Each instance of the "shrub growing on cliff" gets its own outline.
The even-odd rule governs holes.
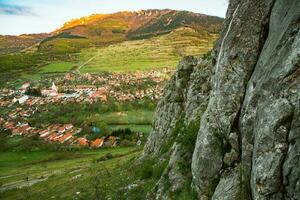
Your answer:
[[[148,159],[144,161],[137,169],[137,174],[138,178],[143,179],[147,179],[152,177],[153,173],[153,165],[155,164],[154,160],[150,159]]]
[[[184,125],[181,130],[180,133],[177,138],[177,142],[182,145],[185,150],[192,153],[194,149],[197,136],[200,125],[200,119],[197,118],[197,119],[191,122],[187,125]]]

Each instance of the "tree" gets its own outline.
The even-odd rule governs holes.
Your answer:
[[[34,87],[35,88],[29,87],[25,92],[25,94],[31,96],[35,96],[39,97],[43,95],[42,94],[40,88]]]

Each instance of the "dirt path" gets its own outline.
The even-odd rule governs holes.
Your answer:
[[[98,52],[92,57],[82,64],[80,66],[76,67],[77,68],[73,71],[75,71],[79,74],[81,74],[80,71],[80,69],[92,61],[98,56],[99,56],[100,52],[100,50],[98,50]]]

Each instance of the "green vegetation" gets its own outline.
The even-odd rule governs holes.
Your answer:
[[[25,94],[31,96],[40,97],[42,95],[41,92],[40,88],[35,88],[29,87],[25,92]]]
[[[201,16],[185,11],[177,12],[179,11],[172,11],[168,13],[145,25],[130,33],[129,33],[128,37],[131,39],[143,39],[148,38],[162,34],[168,33],[175,29],[182,27],[183,25],[195,28],[197,30],[204,32],[203,30],[214,33],[218,31],[220,23],[222,23],[222,19],[217,17],[208,17],[204,20]]]
[[[73,35],[69,33],[63,33],[65,32],[61,33],[57,35],[50,37],[47,38],[42,41],[41,44],[43,44],[54,39],[59,38],[75,39],[79,39],[80,37],[80,39],[85,38],[85,37],[74,35]]]
[[[146,137],[151,129],[155,106],[152,107],[153,101],[149,100],[125,102],[119,102],[111,100],[106,103],[97,103],[93,104],[83,103],[72,103],[61,105],[57,105],[49,104],[44,106],[40,111],[35,113],[29,120],[29,123],[34,127],[41,127],[50,124],[62,124],[71,123],[78,127],[83,127],[83,134],[92,134],[91,129],[94,126],[100,128],[101,132],[99,136],[95,134],[91,137],[98,137],[111,134],[112,131],[124,128],[130,128],[131,131],[138,132],[144,132]]]
[[[0,71],[1,69],[0,77],[0,81],[1,85],[7,81],[17,81],[21,78],[28,80],[29,78],[32,79],[41,78],[38,74],[41,67],[53,62],[56,63],[58,59],[61,62],[69,62],[70,60],[74,60],[75,55],[54,54],[50,53],[44,53],[36,52],[34,53],[20,53],[14,54],[0,55]],[[60,69],[63,66],[59,66]]]
[[[124,129],[129,128],[131,131],[136,132],[141,132],[147,134],[148,136],[152,128],[151,125],[142,125],[130,124],[128,125],[108,125],[108,127],[112,130]]]
[[[88,39],[83,38],[79,39],[71,38],[56,38],[54,39],[49,41],[45,43],[42,43],[39,47],[39,51],[41,52],[45,52],[55,54],[67,54],[79,52],[81,49],[86,48],[93,46],[93,43]]]
[[[42,68],[42,72],[45,73],[62,72],[67,72],[69,71],[74,67],[74,63],[70,62],[65,62],[59,61],[57,62],[53,62],[47,65]]]
[[[182,145],[184,149],[188,152],[192,153],[194,149],[200,125],[200,119],[196,119],[192,121],[186,126],[185,124],[182,128],[176,139],[177,142]]]
[[[177,139],[178,135],[184,126],[184,116],[182,113],[181,115],[175,123],[175,124],[171,131],[170,135],[166,138],[162,147],[160,150],[161,154],[167,153],[170,149],[171,147]]]
[[[41,44],[38,51],[33,53],[20,53],[5,55],[0,55],[0,70],[4,73],[1,73],[1,84],[10,81],[18,81],[19,79],[26,80],[32,80],[42,79],[43,74],[50,73],[63,73],[71,70],[81,65],[80,71],[84,73],[88,72],[92,73],[99,72],[128,72],[144,70],[150,70],[169,67],[174,68],[182,57],[186,55],[200,55],[206,53],[212,46],[217,36],[216,34],[200,33],[191,28],[181,28],[175,30],[169,34],[143,40],[127,41],[120,43],[97,47],[86,38],[60,37],[55,37],[48,41]],[[121,42],[119,33],[115,33],[110,40],[117,40]],[[96,41],[102,40],[106,39],[101,37]],[[115,30],[121,31],[124,27]],[[111,42],[106,43],[111,44]]]
[[[162,176],[164,170],[166,169],[168,162],[167,160],[158,162],[154,159],[147,159],[142,162],[141,162],[137,168],[136,174],[137,178],[142,179],[142,180],[145,179],[153,178],[158,179]]]
[[[12,152],[0,152],[0,192],[1,198],[8,199],[33,199],[49,199],[53,198],[58,199],[107,199],[110,195],[114,199],[119,199],[120,189],[127,186],[134,178],[126,179],[129,177],[134,177],[131,171],[125,168],[131,166],[132,160],[138,156],[141,149],[131,147],[129,148],[101,149],[102,150],[83,150],[79,152],[52,152],[44,151],[16,153]],[[107,160],[103,161],[97,160],[107,155],[109,152],[111,156]],[[137,195],[128,193],[133,199]],[[101,193],[97,192],[99,188],[102,188]],[[99,177],[99,181],[95,180],[95,177]],[[101,196],[105,194],[107,197]]]
[[[189,55],[198,55],[207,52],[212,46],[213,41],[215,40],[216,36],[203,36],[189,28],[183,28],[175,31],[170,34],[153,38],[148,40],[128,41],[119,44],[109,45],[111,46],[95,49],[91,49],[83,50],[79,59],[83,62],[96,55],[95,59],[94,59],[80,70],[82,72],[88,72],[111,71],[124,72],[140,70],[147,70],[166,67],[175,67],[182,56]]]
[[[108,148],[96,150],[82,149],[75,149],[71,151],[66,149],[38,148],[30,148],[26,151],[18,149],[18,145],[26,147],[24,138],[21,137],[5,138],[9,145],[5,147],[10,147],[0,152],[0,198],[17,200],[26,198],[30,200],[37,199],[110,199],[116,200],[139,199],[144,199],[147,193],[151,191],[166,166],[166,162],[155,166],[149,165],[154,162],[143,162],[138,165],[134,164],[135,159],[141,155],[142,147],[128,147]],[[2,132],[0,136],[0,142],[5,137]]]
[[[202,35],[190,28],[181,28],[169,34],[145,40],[128,41],[104,47],[87,49],[82,51],[79,57],[82,63],[94,56],[97,56],[91,62],[82,67],[80,71],[84,73],[89,72],[109,71],[124,72],[142,70],[148,70],[167,67],[175,67],[182,56],[189,55],[200,55],[206,53],[211,47],[217,35]]]

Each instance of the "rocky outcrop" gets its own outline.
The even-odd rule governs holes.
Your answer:
[[[176,194],[188,185],[196,192],[198,199],[230,200],[235,199],[300,199],[300,58],[300,0],[231,0],[223,29],[212,53],[212,59],[208,60],[188,57],[180,63],[177,71],[166,86],[163,96],[157,108],[153,130],[145,147],[143,158],[153,158],[169,162],[153,193],[156,199],[174,199],[172,195]]]

